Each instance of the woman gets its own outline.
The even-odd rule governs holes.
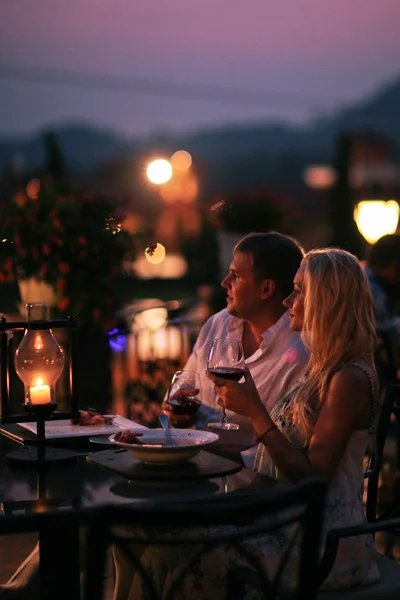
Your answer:
[[[367,280],[356,257],[340,249],[314,250],[306,255],[295,278],[293,292],[284,302],[290,313],[291,328],[302,332],[303,341],[310,350],[310,359],[306,375],[290,393],[279,401],[269,415],[248,372],[244,384],[208,376],[214,383],[219,405],[249,418],[260,438],[254,469],[292,484],[313,475],[329,478],[330,484],[325,515],[324,530],[358,524],[365,521],[362,502],[363,464],[369,441],[373,436],[377,410],[376,399],[376,374],[373,362],[373,352],[375,340],[371,295]],[[371,583],[379,578],[371,535],[341,540],[336,561],[324,587],[334,589]],[[239,557],[225,548],[223,552],[205,558],[188,579],[192,598],[223,598],[223,578]],[[149,550],[142,555],[143,564],[152,568],[160,593],[169,577],[180,563],[171,552]],[[274,572],[282,556],[284,548],[271,533],[253,543],[269,574]],[[292,583],[296,565],[294,560],[285,573],[284,585]],[[138,581],[134,581],[129,598],[139,598],[142,590]]]

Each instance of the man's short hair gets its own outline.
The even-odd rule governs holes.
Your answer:
[[[239,241],[234,248],[234,254],[239,253],[245,253],[252,256],[252,264],[255,280],[258,282],[264,279],[270,279],[274,280],[278,290],[284,297],[288,296],[293,290],[293,283],[294,277],[299,267],[304,254],[304,250],[294,238],[277,232],[269,232],[265,233],[252,233],[246,236]]]
[[[394,234],[390,234],[382,237],[370,248],[368,256],[368,265],[372,268],[383,268],[390,265],[394,261],[400,261],[400,235]]]

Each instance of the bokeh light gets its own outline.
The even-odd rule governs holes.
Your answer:
[[[168,314],[166,308],[162,307],[156,307],[154,308],[150,308],[138,313],[136,316],[135,321],[136,326],[140,329],[147,329],[151,331],[155,332],[162,328],[166,325]]]
[[[158,243],[154,251],[151,251],[150,248],[146,248],[145,253],[146,260],[151,264],[159,264],[163,262],[165,258],[166,254],[166,250],[164,246],[162,244]]]
[[[354,219],[360,232],[369,244],[373,244],[384,235],[395,233],[399,219],[399,214],[400,210],[399,205],[394,199],[386,202],[382,200],[365,200],[358,203],[354,210]]]
[[[185,170],[189,169],[192,163],[192,157],[189,152],[183,150],[179,150],[175,152],[171,158],[171,163],[173,168],[177,170]]]
[[[322,190],[330,188],[336,181],[337,175],[336,170],[332,167],[328,165],[311,165],[304,170],[303,177],[304,181],[309,188]]]
[[[172,175],[172,165],[168,160],[164,159],[156,159],[149,164],[147,168],[147,176],[150,181],[155,184],[159,185],[168,182]]]
[[[38,198],[40,191],[40,180],[36,178],[30,180],[26,186],[26,193],[28,197],[35,200]]]

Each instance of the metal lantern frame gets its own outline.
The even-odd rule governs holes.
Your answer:
[[[27,446],[32,452],[16,450],[7,455],[9,459],[39,466],[57,461],[69,461],[76,457],[76,453],[67,450],[46,448],[45,429],[45,422],[64,419],[79,419],[77,380],[76,381],[77,349],[76,331],[78,324],[77,318],[73,317],[62,319],[39,321],[22,321],[10,322],[3,316],[0,322],[0,424],[12,424],[37,421],[37,447]],[[69,375],[68,382],[70,402],[70,410],[57,410],[57,403],[42,405],[24,404],[25,412],[19,413],[12,413],[10,409],[10,401],[12,394],[10,375],[10,368],[12,356],[8,332],[18,331],[34,330],[66,329],[68,333],[69,363]],[[7,435],[7,427],[2,429]],[[10,432],[10,438],[14,436]]]

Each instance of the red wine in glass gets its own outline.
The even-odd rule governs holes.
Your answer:
[[[218,367],[214,368],[208,368],[208,372],[217,377],[236,381],[238,382],[245,374],[245,370],[241,368],[229,367]]]
[[[207,371],[215,376],[230,380],[238,381],[245,375],[244,354],[241,341],[227,338],[219,338],[213,340],[209,353],[207,364]],[[235,430],[239,429],[239,425],[235,423],[228,421],[225,408],[223,407],[220,422],[210,422],[207,426],[212,429]]]
[[[172,378],[170,387],[167,394],[167,402],[173,406],[175,415],[186,415],[191,416],[197,411],[201,404],[200,395],[200,378],[198,373],[193,371],[183,370],[175,373]]]

